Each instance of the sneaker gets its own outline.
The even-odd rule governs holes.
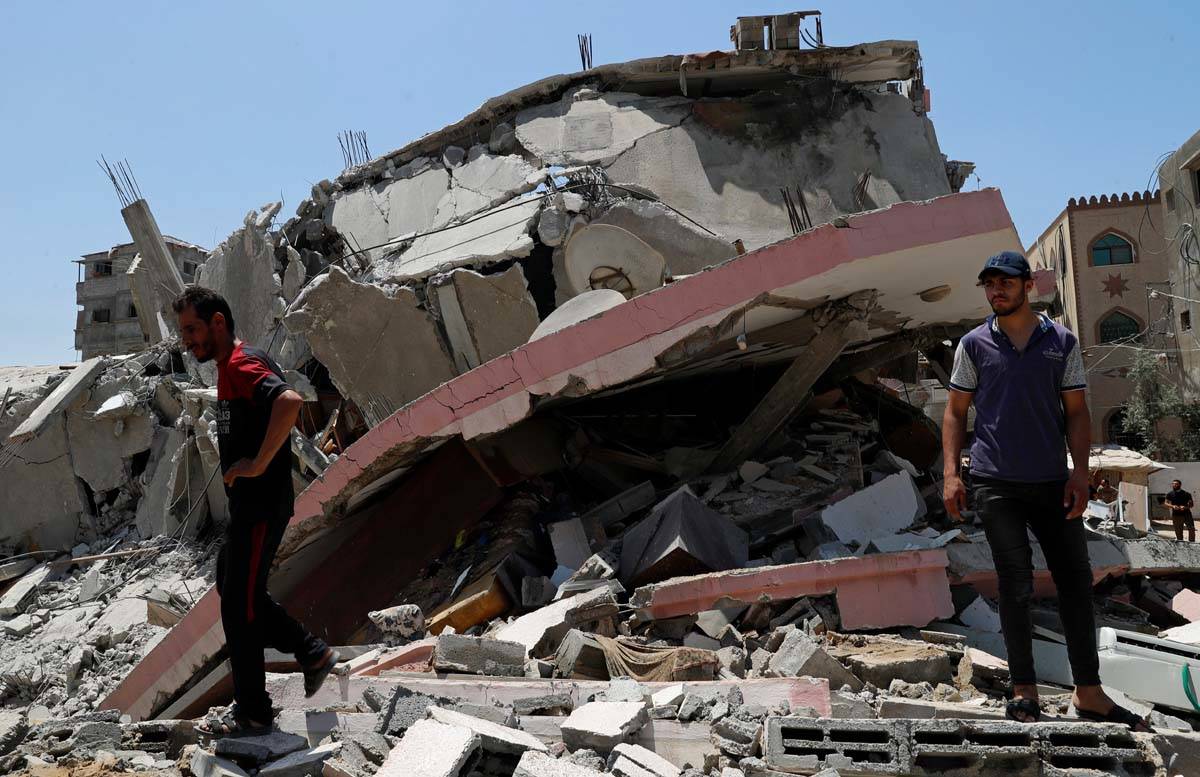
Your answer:
[[[303,669],[305,693],[305,698],[310,698],[316,694],[327,677],[340,660],[340,654],[331,648],[327,648],[325,654],[317,666]]]

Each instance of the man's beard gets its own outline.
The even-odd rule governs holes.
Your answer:
[[[1023,289],[1017,298],[1013,300],[1010,307],[1004,310],[998,309],[995,304],[992,304],[993,311],[997,316],[1004,317],[1012,314],[1024,307],[1026,300],[1026,295]]]
[[[202,344],[202,355],[198,355],[195,350],[189,349],[193,356],[200,363],[206,363],[213,360],[215,353],[215,349],[211,338],[209,338],[208,342]]]

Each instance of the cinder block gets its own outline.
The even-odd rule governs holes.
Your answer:
[[[1157,752],[1147,744],[1140,743],[1138,739],[1126,726],[1112,724],[1072,723],[1054,723],[1048,722],[1032,726],[1042,764],[1062,770],[1077,770],[1090,769],[1113,774],[1143,775],[1158,774],[1162,764]]]
[[[765,722],[764,760],[770,769],[795,773],[812,773],[828,767],[871,774],[905,775],[909,762],[907,748],[908,738],[906,726],[899,721],[818,719],[791,717],[769,717]]]
[[[443,634],[438,636],[433,655],[433,666],[436,671],[497,676],[523,677],[525,673],[525,647],[518,643],[486,638],[454,634]]]
[[[909,722],[909,755],[912,769],[918,773],[971,769],[983,774],[999,773],[1010,774],[1037,773],[1038,752],[1034,734],[1029,725],[1007,721],[914,720]]]
[[[750,757],[758,754],[760,740],[763,728],[762,724],[756,721],[746,721],[733,717],[727,716],[722,718],[712,725],[710,737],[714,744],[723,752],[736,757]]]

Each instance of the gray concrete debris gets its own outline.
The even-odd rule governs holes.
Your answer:
[[[826,508],[821,515],[823,521],[843,543],[855,542],[864,547],[874,536],[891,534],[906,528],[926,513],[926,506],[911,476],[905,471],[900,471]]]
[[[189,764],[193,777],[250,777],[249,773],[232,761],[219,757],[200,748],[194,748]]]
[[[513,777],[594,777],[602,773],[597,770],[573,763],[566,759],[557,759],[544,753],[533,751],[527,751],[522,757],[513,773]]]
[[[433,720],[426,719],[418,721],[408,728],[401,740],[389,753],[387,758],[376,773],[378,777],[455,777],[468,774],[479,758],[480,738],[467,728],[446,725]]]
[[[661,203],[642,199],[629,199],[616,204],[592,220],[591,224],[617,226],[635,235],[667,259],[669,273],[675,276],[691,274],[735,257],[737,253],[731,242],[701,229]]]
[[[730,716],[725,716],[716,721],[712,726],[710,736],[714,744],[723,752],[736,757],[751,757],[757,755],[759,750],[759,742],[763,729],[763,724],[759,721],[748,721]]]
[[[450,349],[459,372],[465,372],[506,353],[525,343],[539,324],[537,308],[527,288],[525,277],[520,265],[515,264],[502,273],[485,275],[466,269],[457,270],[433,280],[431,286],[436,295],[439,314],[449,339]]]
[[[800,630],[794,629],[789,632],[778,650],[769,662],[767,673],[773,676],[786,677],[807,676],[824,677],[830,680],[830,687],[837,688],[847,684],[854,690],[862,689],[862,681],[854,675],[826,652],[817,642]]]
[[[382,256],[396,246],[384,247],[386,243],[429,230],[434,226],[440,201],[450,188],[450,173],[440,165],[431,165],[428,159],[419,158],[393,171],[391,180],[337,192],[324,212],[324,220],[343,236],[352,250],[359,251],[370,262]]]
[[[299,296],[283,321],[290,331],[305,336],[315,356],[328,367],[332,381],[345,396],[351,399],[376,423],[407,403],[455,376],[454,364],[437,334],[435,323],[414,292],[406,288],[385,290],[373,285],[355,282],[341,268],[331,267],[328,273],[312,281]],[[383,347],[388,344],[403,344],[396,347]]]
[[[745,567],[749,556],[749,540],[745,531],[701,502],[687,487],[682,487],[654,507],[649,517],[626,532],[622,548],[620,574],[622,582],[630,588],[660,581],[669,577]]]
[[[9,587],[0,598],[0,617],[9,618],[21,614],[33,599],[39,586],[51,575],[52,570],[47,564],[43,564],[27,573]]]
[[[434,274],[466,266],[481,267],[511,259],[527,257],[535,245],[530,233],[541,206],[539,197],[525,200],[506,204],[469,218],[458,227],[417,237],[408,249],[399,255],[380,259],[373,263],[368,279],[379,283],[398,283],[424,279]]]
[[[626,742],[646,724],[648,717],[645,704],[638,702],[590,702],[575,709],[561,725],[561,734],[564,742],[570,750],[585,748],[608,754],[616,745]]]
[[[518,677],[524,677],[525,647],[519,643],[504,640],[443,633],[437,638],[432,661],[434,669],[439,672],[453,672],[471,674]]]
[[[608,766],[610,773],[619,777],[679,777],[681,773],[680,769],[654,752],[639,745],[623,743],[616,746],[611,753]]]
[[[260,225],[261,217],[279,208],[277,203],[247,214],[242,227],[235,231],[211,252],[206,262],[201,266],[197,279],[197,284],[216,290],[226,298],[234,315],[238,336],[248,343],[267,344],[286,306],[282,298],[282,285],[274,270],[274,244],[268,234],[266,225]]]
[[[337,755],[343,745],[339,742],[333,742],[308,749],[300,750],[263,766],[257,773],[258,777],[312,777],[322,772],[322,765],[324,761]]]
[[[450,726],[456,726],[470,730],[479,737],[482,748],[489,752],[520,754],[528,750],[546,751],[548,747],[535,737],[518,729],[504,726],[491,721],[480,719],[457,711],[434,706],[429,708],[429,714],[432,719]]]
[[[257,766],[280,758],[294,752],[308,748],[308,742],[303,737],[280,731],[274,731],[267,735],[252,737],[228,737],[217,741],[213,750],[215,755],[239,762],[250,762]]]

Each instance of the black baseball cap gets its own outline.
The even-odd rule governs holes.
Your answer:
[[[1031,278],[1031,269],[1025,257],[1019,253],[1012,251],[1005,251],[989,257],[979,275],[978,279],[983,280],[984,276],[991,272],[999,272],[1009,276]]]

